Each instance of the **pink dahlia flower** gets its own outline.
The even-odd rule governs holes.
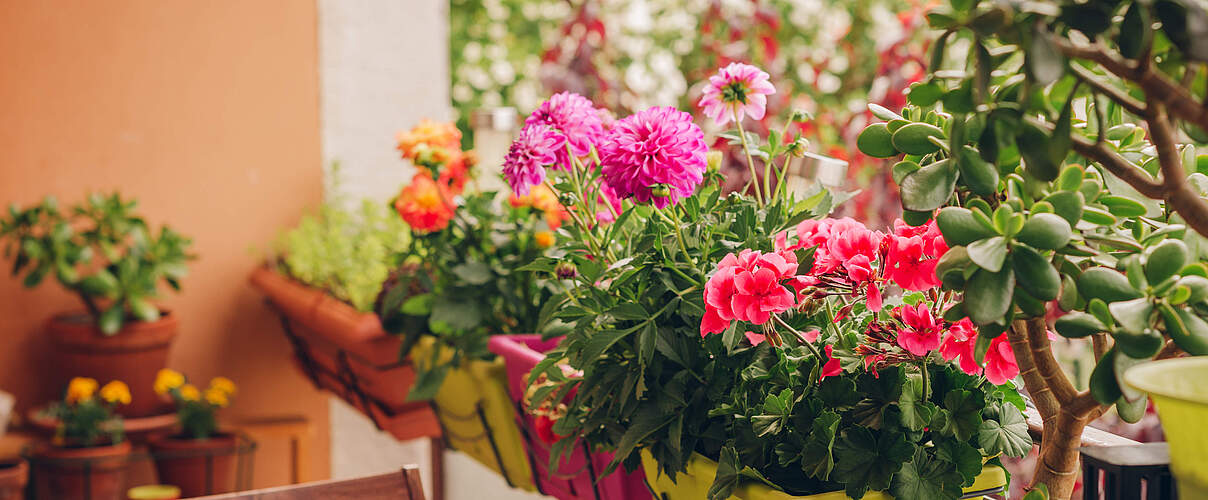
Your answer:
[[[591,148],[601,140],[605,134],[600,113],[588,99],[578,94],[567,92],[562,92],[552,96],[546,101],[526,119],[525,125],[542,124],[548,125],[564,137],[574,155],[580,157],[590,154]],[[554,168],[569,170],[573,164],[564,144],[556,153],[557,159]]]
[[[671,107],[652,107],[615,122],[608,137],[599,150],[604,181],[622,198],[633,198],[639,202],[649,202],[661,209],[690,195],[702,181],[706,166],[707,148],[702,130],[693,123],[691,115]],[[669,195],[665,197],[652,195],[651,187],[660,184],[669,187]]]
[[[719,126],[724,126],[733,118],[732,114],[736,114],[739,122],[747,115],[756,120],[762,119],[766,113],[767,96],[776,93],[774,86],[769,82],[770,76],[765,72],[754,66],[735,62],[719,70],[717,74],[711,77],[698,104],[703,110],[704,114],[712,119]]]
[[[797,266],[796,257],[790,253],[786,255],[775,253],[764,254],[747,248],[737,255],[732,253],[723,258],[714,274],[706,284],[704,295],[706,312],[701,324],[701,336],[727,330],[733,319],[763,325],[771,319],[771,315],[787,311],[795,306],[795,296],[782,282],[793,277]]]
[[[545,167],[557,161],[556,152],[564,149],[565,137],[545,125],[535,124],[523,127],[516,140],[512,143],[504,161],[503,172],[512,190],[519,196],[527,196],[532,187],[542,184],[546,177]]]
[[[601,182],[597,187],[598,191],[597,204],[598,202],[596,217],[597,222],[601,224],[608,224],[615,221],[614,211],[619,215],[622,211],[622,203],[620,198],[615,191],[607,183]],[[611,205],[612,210],[608,209]]]
[[[902,322],[904,327],[898,331],[897,341],[900,346],[916,356],[923,356],[940,346],[944,328],[941,320],[934,317],[925,303],[920,303],[916,306],[899,306],[892,311],[895,318]]]

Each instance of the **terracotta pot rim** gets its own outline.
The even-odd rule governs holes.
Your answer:
[[[0,460],[0,478],[13,475],[19,475],[28,469],[28,462],[21,458],[16,458],[14,459],[10,459]]]
[[[165,310],[159,319],[152,321],[131,321],[124,324],[121,330],[111,335],[104,335],[92,321],[75,321],[67,318],[77,318],[86,314],[79,311],[62,313],[51,316],[46,322],[46,331],[58,349],[70,352],[105,353],[142,351],[169,347],[177,334],[179,322],[176,316],[169,310]]]
[[[97,446],[77,447],[63,447],[44,442],[32,449],[33,455],[45,458],[70,460],[75,459],[88,459],[118,457],[127,455],[132,451],[132,447],[129,440],[124,440],[118,443]]]
[[[179,449],[188,448],[204,448],[215,447],[234,446],[238,444],[238,435],[230,432],[218,432],[205,439],[189,438],[179,434],[154,437],[147,442],[150,446],[158,448],[175,448]]]

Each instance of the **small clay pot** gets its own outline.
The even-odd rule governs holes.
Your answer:
[[[49,500],[76,499],[105,500],[121,500],[125,498],[126,473],[131,446],[127,440],[115,445],[69,448],[56,447],[45,444],[35,448],[31,458],[35,490],[33,498]]]
[[[129,386],[132,396],[130,405],[119,405],[115,411],[125,417],[145,417],[170,411],[169,405],[153,391],[154,383],[158,371],[166,366],[170,346],[176,335],[178,326],[175,316],[165,311],[157,321],[129,321],[115,335],[105,336],[95,324],[91,316],[81,313],[56,315],[47,322],[47,330],[57,351],[60,382],[64,388],[72,377],[90,377],[102,384],[119,379]]]
[[[27,483],[29,470],[28,465],[24,460],[20,459],[14,460],[0,461],[0,500],[21,500],[25,498],[25,488]]]
[[[224,433],[212,436],[206,439],[194,439],[177,436],[152,439],[149,443],[160,483],[179,487],[183,498],[232,492],[236,490],[238,443],[236,436]]]

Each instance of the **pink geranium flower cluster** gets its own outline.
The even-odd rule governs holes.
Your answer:
[[[747,249],[737,255],[730,253],[719,263],[716,271],[707,283],[704,292],[706,312],[701,324],[701,335],[724,332],[734,320],[760,325],[767,323],[773,314],[778,314],[792,309],[796,304],[795,295],[784,284],[794,278],[798,263],[794,253],[764,253]]]
[[[954,324],[946,322],[936,311],[943,305],[935,291],[940,282],[934,275],[935,262],[948,248],[933,222],[914,228],[897,220],[892,233],[875,232],[851,218],[804,221],[793,230],[776,236],[773,252],[763,253],[749,249],[725,256],[704,287],[705,314],[700,327],[701,336],[723,332],[736,320],[762,326],[769,337],[777,328],[771,323],[773,316],[798,310],[807,311],[818,301],[838,295],[842,304],[832,321],[846,321],[854,303],[862,299],[873,318],[863,327],[864,339],[855,349],[865,368],[875,372],[879,366],[922,360],[937,353],[943,360],[956,362],[965,374],[986,376],[991,383],[1002,384],[1018,375],[1019,370],[1005,334],[992,340],[982,366],[974,359],[978,334],[968,317]],[[930,292],[929,299],[881,313],[886,289],[895,285],[903,290]],[[843,371],[839,361],[832,355],[833,347],[826,344],[822,377],[833,376]],[[798,252],[813,248],[813,264],[802,274],[798,274]],[[802,341],[812,343],[820,336],[816,330],[798,336]],[[765,335],[749,332],[745,335],[752,344],[763,343]]]

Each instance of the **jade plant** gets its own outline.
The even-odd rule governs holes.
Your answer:
[[[115,193],[110,195],[90,194],[81,204],[62,208],[54,197],[47,197],[39,204],[23,209],[13,206],[0,219],[0,241],[4,242],[5,256],[13,259],[12,274],[24,273],[23,285],[29,288],[39,285],[48,275],[53,275],[61,285],[79,298],[101,331],[107,335],[117,334],[128,321],[154,321],[160,317],[162,311],[151,302],[158,296],[161,282],[178,291],[187,271],[187,262],[195,257],[187,252],[191,240],[165,226],[156,235],[143,218],[135,214],[136,203]]]
[[[908,107],[899,111],[871,107],[881,122],[867,126],[858,139],[860,150],[872,156],[901,159],[892,168],[907,220],[920,225],[933,217],[950,248],[935,269],[946,290],[962,294],[962,303],[947,312],[950,317],[967,315],[979,326],[978,360],[994,338],[1005,331],[1014,349],[1025,387],[1045,423],[1034,482],[1057,498],[1068,498],[1074,489],[1081,432],[1087,424],[1112,407],[1127,422],[1142,417],[1147,399],[1121,381],[1126,368],[1152,358],[1208,354],[1208,271],[1203,234],[1208,234],[1208,208],[1203,199],[1208,178],[1192,142],[1203,142],[1208,121],[1202,98],[1207,77],[1202,70],[1207,13],[1200,4],[1185,1],[1017,3],[955,0],[928,15],[933,27],[944,30],[933,50],[931,75],[911,88]],[[1087,390],[1078,391],[1054,359],[1049,336],[1051,332],[1089,342],[1097,360]]]

